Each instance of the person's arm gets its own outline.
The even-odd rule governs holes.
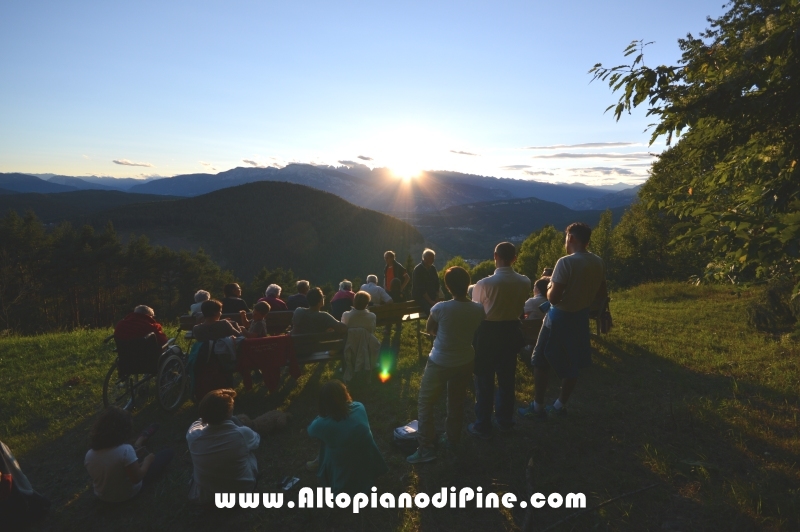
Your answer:
[[[142,462],[135,461],[125,467],[125,471],[132,485],[138,484],[144,477],[147,471],[155,459],[155,455],[151,453],[145,457]]]
[[[430,315],[426,323],[426,332],[432,336],[436,336],[438,331],[438,323],[433,315]]]
[[[596,296],[595,299],[596,300],[606,299],[608,296],[607,287],[607,283],[605,279],[604,278],[599,288]]]
[[[380,294],[381,303],[384,304],[392,303],[394,301],[385,289],[381,288],[381,296]]]
[[[553,305],[558,304],[563,298],[564,293],[566,288],[566,284],[551,281],[550,285],[548,289],[547,296],[548,301]]]
[[[248,427],[243,426],[241,427],[237,427],[238,432],[241,434],[249,451],[253,451],[257,449],[260,443],[260,435]]]
[[[160,345],[165,345],[168,341],[169,340],[167,336],[163,331],[162,327],[160,324],[156,323],[156,329],[155,333]]]
[[[245,328],[249,328],[251,324],[251,322],[247,317],[247,312],[243,310],[240,310],[239,313],[241,326]]]
[[[340,322],[330,315],[331,314],[323,313],[328,315],[330,319],[329,322],[329,327],[325,330],[340,333],[346,333],[349,327],[344,323]]]
[[[408,273],[404,271],[403,276],[403,281],[401,285],[401,290],[402,292],[410,281],[410,277]]]

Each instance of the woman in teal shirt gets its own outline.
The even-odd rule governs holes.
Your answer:
[[[364,406],[358,402],[353,402],[345,385],[340,380],[331,380],[322,387],[319,398],[319,414],[308,427],[307,431],[310,436],[318,439],[322,442],[319,457],[319,466],[317,474],[323,486],[331,488],[334,493],[346,493],[352,495],[359,493],[370,493],[376,477],[388,471],[386,464],[374,441]]]

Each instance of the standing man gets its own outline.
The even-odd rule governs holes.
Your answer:
[[[494,252],[495,270],[494,274],[479,281],[473,287],[472,300],[483,305],[486,317],[479,327],[475,337],[476,356],[474,373],[476,400],[475,410],[476,422],[468,426],[468,431],[475,436],[486,439],[490,436],[492,428],[491,414],[494,408],[497,426],[502,432],[513,429],[514,421],[516,355],[525,343],[520,327],[519,319],[531,289],[531,281],[525,276],[517,273],[511,268],[517,257],[515,246],[507,241],[497,245]],[[497,391],[495,396],[495,374],[497,378]]]
[[[391,288],[392,279],[396,278],[401,279],[401,291],[405,290],[405,288],[410,281],[410,277],[405,268],[395,260],[395,253],[392,251],[386,251],[384,257],[386,264],[384,272],[384,289],[388,292]]]
[[[437,302],[440,284],[437,270],[433,264],[435,259],[435,252],[430,249],[425,249],[422,254],[422,262],[415,267],[413,271],[412,282],[412,298],[423,307],[426,313],[430,311],[431,307]]]
[[[307,297],[310,287],[309,281],[301,280],[296,283],[297,293],[287,298],[286,303],[289,311],[293,311],[299,308],[309,308],[309,304]]]
[[[553,271],[547,294],[551,307],[544,320],[532,358],[534,369],[535,397],[528,407],[519,409],[520,415],[530,419],[545,419],[549,416],[564,416],[567,412],[565,406],[577,382],[579,370],[591,364],[591,353],[589,319],[589,308],[596,299],[608,297],[602,258],[587,251],[592,229],[584,223],[574,223],[566,228],[565,248],[568,255],[559,259]],[[545,397],[551,365],[562,379],[562,387],[560,395],[553,405],[544,406]]]

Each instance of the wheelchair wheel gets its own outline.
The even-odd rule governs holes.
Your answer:
[[[159,403],[161,407],[170,412],[175,411],[183,402],[187,379],[185,367],[182,357],[176,354],[169,354],[162,362],[159,369],[157,379],[157,390]]]
[[[109,369],[105,378],[103,386],[103,402],[105,407],[112,406],[117,406],[126,410],[132,410],[135,403],[135,398],[133,393],[132,380],[130,376],[124,379],[119,377],[117,369],[117,362],[115,361]]]

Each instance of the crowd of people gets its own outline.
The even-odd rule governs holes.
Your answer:
[[[411,276],[390,251],[386,252],[383,285],[372,273],[356,293],[350,281],[344,279],[331,300],[331,313],[324,311],[325,297],[321,289],[304,280],[297,283],[297,294],[281,299],[281,286],[271,284],[250,312],[237,284],[226,285],[222,300],[214,300],[207,291],[198,290],[190,312],[198,318],[192,334],[199,342],[233,336],[251,338],[267,336],[265,318],[270,311],[293,311],[291,334],[296,335],[361,328],[374,335],[377,317],[369,308],[403,300],[404,289],[410,282],[412,297],[427,313],[427,332],[434,338],[421,381],[418,398],[418,449],[406,459],[413,464],[437,460],[437,447],[449,455],[457,454],[464,426],[464,405],[471,380],[475,388],[474,422],[467,424],[466,433],[480,439],[489,439],[494,431],[507,432],[515,428],[515,413],[525,421],[564,417],[581,369],[590,364],[589,306],[607,296],[603,260],[587,250],[592,232],[586,224],[574,223],[565,230],[565,256],[533,282],[512,269],[517,257],[515,245],[503,241],[494,250],[495,273],[472,285],[469,272],[458,266],[446,270],[443,283],[453,298],[444,301],[433,251],[427,248]],[[259,473],[254,453],[261,437],[233,416],[235,391],[228,389],[210,391],[199,403],[200,418],[189,427],[186,437],[194,469],[189,498],[207,503],[215,492],[249,492],[255,487]],[[373,438],[364,404],[353,401],[344,383],[333,379],[321,387],[318,415],[308,426],[308,435],[320,442],[319,455],[306,466],[316,471],[321,483],[337,493],[369,492],[376,477],[388,470]],[[131,498],[162,472],[173,455],[168,449],[152,455],[143,450],[143,442],[155,429],[151,427],[132,443],[132,420],[127,412],[111,407],[95,423],[85,463],[98,498],[114,502]],[[520,320],[542,322],[537,341],[529,348],[536,392],[528,406],[515,408],[516,357],[526,345]],[[149,307],[139,306],[119,324],[114,334],[127,335],[162,331]],[[446,432],[437,440],[433,410],[443,393],[447,400]],[[562,380],[561,391],[554,404],[545,405],[545,395],[552,368]],[[221,318],[226,313],[239,313],[239,323]]]

